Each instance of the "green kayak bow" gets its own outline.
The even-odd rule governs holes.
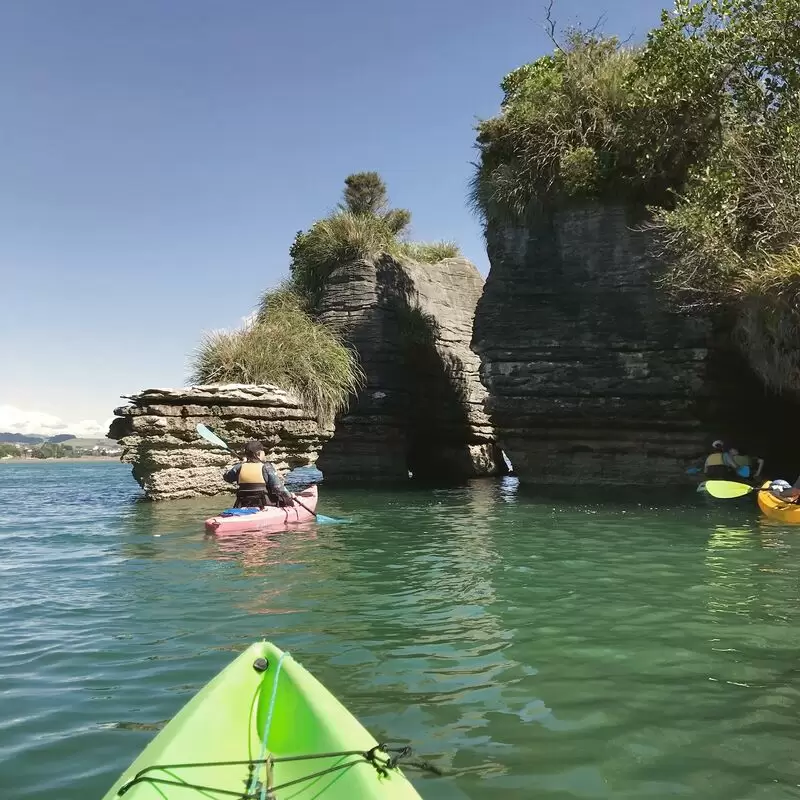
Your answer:
[[[400,759],[410,753],[409,748],[381,746],[330,692],[289,655],[267,641],[252,645],[212,680],[185,705],[114,784],[103,800],[201,800],[230,798],[274,800],[352,800],[356,798],[397,800],[421,798],[397,766]]]

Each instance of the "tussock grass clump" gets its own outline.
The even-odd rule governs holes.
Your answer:
[[[297,234],[290,250],[290,279],[276,289],[266,292],[261,298],[253,321],[234,331],[214,331],[207,333],[191,359],[191,380],[195,383],[220,383],[273,384],[296,393],[304,404],[324,423],[332,422],[337,414],[346,411],[351,396],[356,394],[365,383],[365,377],[355,352],[347,346],[339,334],[317,320],[324,290],[331,273],[338,266],[362,259],[372,259],[384,253],[425,263],[434,263],[459,254],[458,248],[451,242],[413,243],[405,238],[412,214],[407,210],[390,208],[385,184],[376,172],[353,173],[346,179],[342,202],[334,212]]]
[[[473,206],[484,218],[521,219],[534,199],[542,201],[576,193],[592,196],[602,193],[605,181],[614,171],[624,172],[633,152],[633,142],[626,140],[624,127],[632,94],[627,85],[634,67],[634,53],[620,46],[618,39],[571,31],[565,44],[554,53],[514,70],[503,81],[504,98],[499,115],[477,125],[477,146],[480,152],[480,162],[471,184],[470,200]]]
[[[308,308],[312,313],[317,311],[329,276],[337,266],[369,257],[376,253],[388,251],[394,244],[396,236],[382,218],[372,214],[357,214],[344,209],[314,223],[308,231],[298,233],[291,249],[291,272],[293,284],[306,302]]]
[[[711,62],[701,41],[666,14],[661,18],[669,23],[651,32],[646,46],[626,47],[616,37],[570,28],[553,53],[508,73],[501,84],[504,94],[499,115],[478,123],[476,144],[481,156],[470,189],[470,202],[483,218],[513,223],[522,221],[531,208],[566,204],[591,198],[671,204],[670,191],[683,186],[689,168],[713,149],[721,112],[726,103],[721,90],[725,72]]]
[[[301,299],[285,287],[262,296],[255,320],[237,330],[209,332],[204,338],[193,357],[191,380],[196,383],[224,383],[271,384],[296,392],[303,403],[324,423],[331,423],[336,414],[346,409],[351,395],[356,393],[363,383],[364,377],[356,355],[336,334],[310,317],[303,309]]]
[[[337,266],[362,259],[368,259],[384,253],[397,257],[405,257],[424,263],[434,263],[460,254],[457,246],[450,242],[419,243],[408,241],[405,236],[412,215],[407,209],[390,209],[385,185],[376,172],[355,173],[346,179],[343,200],[337,211],[313,224],[308,231],[298,233],[290,251],[292,284],[305,301],[307,310],[312,314],[317,313],[325,286],[331,273]]]
[[[436,241],[432,242],[399,242],[391,253],[402,257],[406,257],[419,263],[428,264],[433,264],[449,258],[454,258],[460,255],[460,250],[455,242],[447,241]]]

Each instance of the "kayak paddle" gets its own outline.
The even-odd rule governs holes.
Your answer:
[[[770,491],[769,487],[765,488],[737,482],[721,480],[707,480],[705,484],[706,491],[715,498],[722,499],[730,499],[744,496],[752,491]]]
[[[226,450],[238,458],[240,457],[229,445],[212,431],[205,424],[197,423],[196,430],[199,436],[214,445]],[[294,500],[301,507],[313,515],[318,522],[342,522],[344,521],[322,515],[317,514],[300,501],[296,495],[292,495]]]
[[[196,424],[196,432],[204,439],[210,443],[215,445],[230,452],[238,457],[239,454],[235,453],[230,446],[206,426],[203,424]]]

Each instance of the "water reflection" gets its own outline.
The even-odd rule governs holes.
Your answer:
[[[201,536],[204,530],[204,520],[214,515],[230,501],[230,497],[224,496],[185,499],[154,502],[143,500],[137,504],[136,512],[126,522],[126,530],[131,533],[152,536],[161,536],[195,529]]]
[[[705,561],[708,571],[708,609],[713,613],[725,613],[750,615],[760,604],[756,595],[758,582],[754,575],[756,554],[760,549],[760,540],[755,530],[751,527],[736,527],[715,525],[708,539]]]
[[[270,566],[300,564],[305,562],[305,558],[291,558],[300,550],[295,546],[300,542],[307,544],[315,541],[318,537],[317,527],[316,523],[311,522],[291,527],[289,531],[273,533],[261,533],[255,532],[220,536],[206,535],[206,548],[204,552],[205,557],[238,562],[246,571]],[[294,546],[290,548],[285,547],[290,539]]]
[[[519,479],[511,476],[504,476],[501,480],[498,493],[501,500],[506,503],[512,504],[516,503],[518,499]]]

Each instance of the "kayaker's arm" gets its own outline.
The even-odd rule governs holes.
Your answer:
[[[757,464],[757,468],[754,477],[758,477],[761,475],[765,462],[763,458],[756,458]]]
[[[292,497],[291,493],[287,490],[284,483],[272,464],[268,462],[263,465],[262,473],[270,495],[278,497],[288,505],[293,505]]]
[[[238,463],[226,470],[226,471],[223,475],[223,479],[227,482],[233,484],[237,483],[241,467],[241,463]]]

